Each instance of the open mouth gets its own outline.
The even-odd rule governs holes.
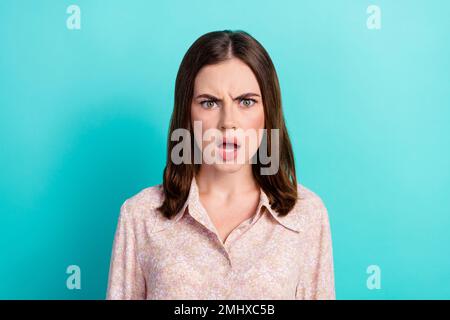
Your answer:
[[[240,142],[239,144],[236,138],[232,139],[226,139],[224,138],[221,143],[218,144],[218,147],[225,150],[229,150],[232,151],[240,148]]]
[[[223,143],[219,145],[219,149],[220,148],[227,150],[232,150],[240,148],[241,147],[237,144],[233,143]]]
[[[220,144],[219,142],[217,146],[218,148],[221,156],[224,160],[228,160],[237,158],[237,153],[241,146],[239,142],[238,142],[236,138],[228,139],[224,138]]]

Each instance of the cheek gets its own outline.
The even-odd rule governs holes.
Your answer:
[[[204,142],[202,134],[204,134],[208,129],[212,129],[216,128],[217,122],[215,118],[214,114],[205,110],[192,106],[191,109],[191,125],[194,130],[194,137],[199,147],[204,148],[210,142]],[[200,128],[200,132],[196,131],[194,125]],[[194,123],[197,122],[197,124]]]
[[[259,106],[257,109],[253,110],[244,116],[242,118],[241,123],[241,127],[245,128],[246,129],[263,129],[265,123],[264,110],[262,106]]]
[[[203,130],[214,127],[216,119],[214,113],[209,112],[208,110],[204,110],[198,107],[192,105],[191,110],[191,121],[193,126],[195,121],[199,121]]]
[[[261,129],[265,129],[265,118],[263,106],[259,106],[259,107],[251,112],[248,112],[244,115],[242,115],[240,122],[241,127],[247,132],[254,132],[257,134],[251,134],[245,137],[245,148],[249,156],[246,156],[247,159],[251,158],[256,152],[262,141],[263,133]]]
[[[256,140],[257,145],[259,145],[261,141],[262,137],[262,132],[261,134],[260,129],[264,129],[265,127],[265,121],[264,110],[262,106],[257,109],[246,115],[246,117],[243,117],[242,123],[242,127],[247,130],[250,129],[255,130],[257,134],[257,142]]]

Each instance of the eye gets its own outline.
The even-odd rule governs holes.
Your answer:
[[[253,106],[256,102],[256,100],[252,99],[241,99],[241,104],[245,107],[247,108]]]
[[[216,105],[216,101],[212,100],[207,100],[200,102],[201,106],[206,109],[210,109],[214,108],[217,104]]]

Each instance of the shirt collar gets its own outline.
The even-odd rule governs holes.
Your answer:
[[[215,229],[206,211],[200,201],[197,182],[195,176],[192,179],[190,189],[187,200],[185,202],[181,210],[177,213],[173,219],[175,223],[187,212],[194,218],[211,229]],[[265,210],[261,210],[264,206],[267,210],[278,223],[289,229],[299,232],[301,231],[301,222],[296,212],[289,212],[286,216],[281,216],[274,210],[271,207],[268,197],[264,191],[260,187],[260,198],[256,213],[251,222],[252,224]]]

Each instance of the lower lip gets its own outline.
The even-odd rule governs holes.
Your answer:
[[[237,146],[239,147],[229,148],[225,148],[221,146],[218,146],[218,149],[221,156],[225,161],[229,160],[233,160],[237,158],[238,149],[241,147]]]

